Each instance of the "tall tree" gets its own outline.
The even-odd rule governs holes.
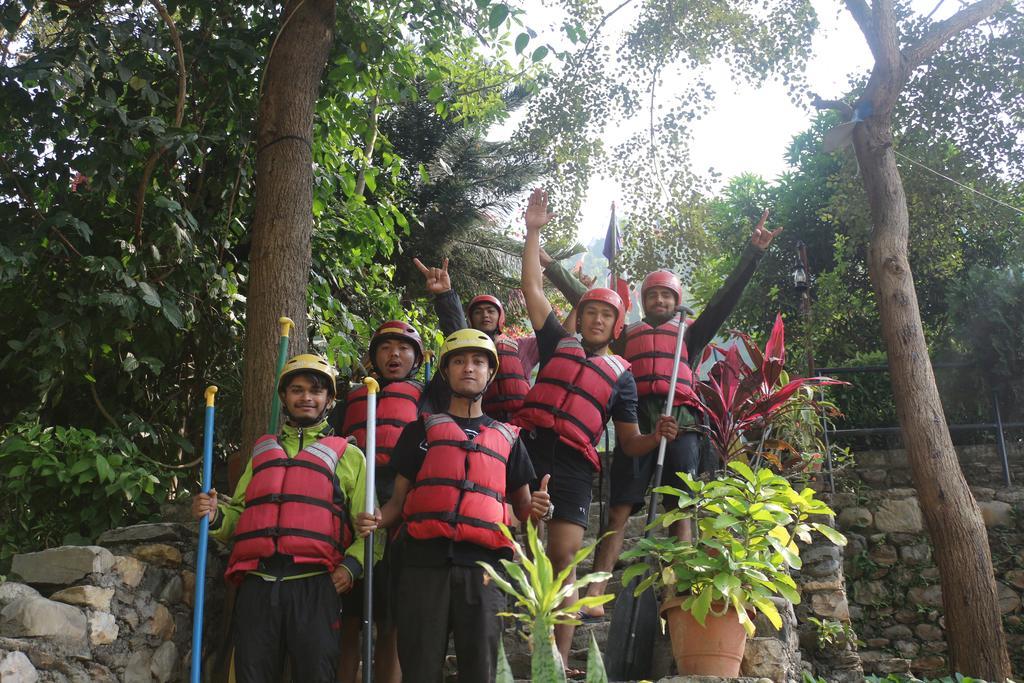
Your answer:
[[[252,228],[243,389],[242,452],[247,453],[252,442],[268,422],[270,396],[275,388],[277,321],[282,314],[291,318],[297,326],[289,345],[290,354],[306,349],[306,292],[311,262],[313,179],[312,130],[321,80],[334,35],[335,0],[290,0],[285,6],[279,31],[266,64],[257,123],[256,197]]]
[[[869,271],[876,292],[899,420],[924,518],[934,547],[941,578],[952,669],[989,680],[1004,681],[1011,673],[1001,621],[989,547],[982,517],[963,475],[948,430],[930,362],[909,260],[909,219],[907,202],[894,151],[892,112],[908,79],[954,35],[994,15],[1007,0],[982,0],[968,5],[946,20],[937,22],[918,38],[908,41],[900,33],[893,0],[844,0],[847,7],[866,39],[875,61],[868,83],[853,108],[863,120],[854,129],[853,142],[871,212],[872,228],[868,258]]]

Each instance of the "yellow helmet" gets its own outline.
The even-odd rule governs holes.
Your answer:
[[[327,378],[331,396],[336,396],[336,370],[321,356],[309,353],[296,355],[285,362],[278,380],[278,392],[284,391],[286,386],[286,379],[291,375],[298,372],[311,372],[319,374]]]
[[[453,353],[466,350],[478,350],[487,353],[491,360],[491,371],[489,381],[497,374],[499,363],[499,357],[494,342],[486,333],[470,328],[464,328],[453,333],[446,338],[439,350],[439,369],[444,370],[447,364],[447,356]]]

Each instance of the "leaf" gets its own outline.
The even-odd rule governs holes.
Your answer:
[[[503,644],[503,639],[499,638],[498,656],[495,683],[514,683],[514,679]]]
[[[710,586],[706,586],[696,597],[692,605],[691,612],[695,620],[703,626],[705,622],[705,618],[710,608],[714,591]]]
[[[811,526],[817,531],[826,537],[833,543],[839,546],[844,546],[848,543],[846,537],[841,533],[826,524],[816,523],[812,523]]]
[[[143,299],[145,303],[156,308],[161,308],[161,300],[159,295],[155,289],[148,283],[140,281],[138,285],[143,294]]]
[[[608,679],[601,654],[596,639],[594,631],[590,632],[590,644],[588,650],[586,683],[608,683]]]
[[[521,54],[526,47],[530,39],[529,33],[523,32],[518,35],[515,42],[515,54]]]
[[[531,58],[534,63],[539,62],[545,58],[549,51],[546,46],[541,46],[534,50]]]
[[[98,452],[95,456],[95,460],[96,468],[100,476],[101,483],[105,479],[112,482],[115,478],[112,468],[105,457]]]
[[[163,302],[162,308],[162,312],[165,318],[177,329],[181,330],[185,328],[185,325],[182,313],[176,304],[173,301],[167,300]]]
[[[509,7],[503,3],[494,6],[491,8],[488,21],[488,25],[491,30],[497,29],[506,19],[509,15]]]

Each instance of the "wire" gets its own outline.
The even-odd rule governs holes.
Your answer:
[[[895,155],[936,175],[960,187],[1009,209],[1019,214],[1024,215],[1024,210],[1009,204],[986,194],[960,182],[929,167],[893,149]]]

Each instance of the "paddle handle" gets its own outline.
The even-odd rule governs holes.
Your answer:
[[[363,588],[363,683],[371,683],[373,674],[373,564],[374,534],[370,533],[364,540],[363,569],[364,573]],[[376,379],[368,377],[362,381],[367,388],[366,447],[365,452],[366,462],[364,511],[371,515],[375,513],[375,461],[376,457],[377,395],[380,387]]]
[[[287,358],[290,331],[295,325],[289,317],[281,316],[278,322],[280,330],[276,368],[274,375],[274,388],[268,429],[268,433],[276,435],[279,423],[281,404],[277,383]]]
[[[205,583],[209,528],[209,515],[203,515],[199,522],[199,533],[196,560],[195,591],[192,642],[192,653],[190,679],[190,683],[200,683],[202,652],[202,636],[205,599]],[[212,460],[214,425],[215,397],[218,387],[210,385],[205,392],[206,407],[205,412],[201,489],[204,494],[211,490],[212,476]]]

